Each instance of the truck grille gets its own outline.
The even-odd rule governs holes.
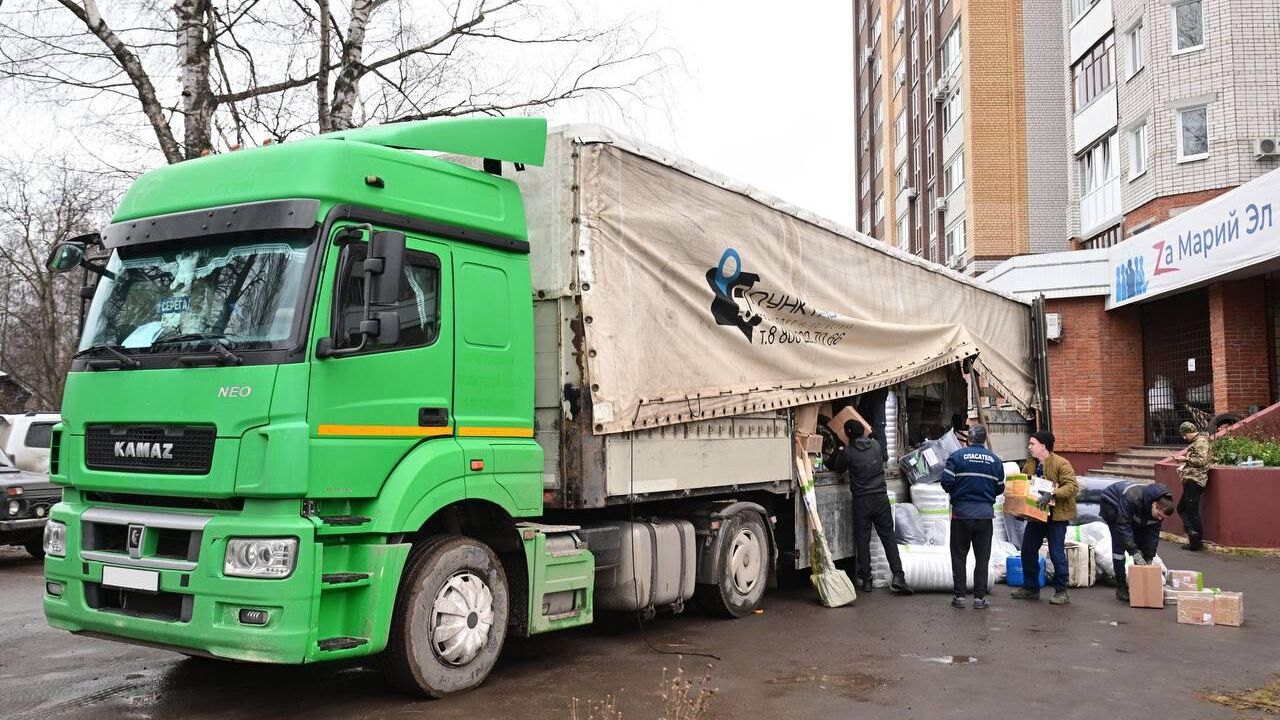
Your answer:
[[[216,430],[213,426],[115,425],[91,425],[86,428],[85,443],[85,461],[88,468],[106,470],[125,470],[147,473],[188,474],[206,474],[211,466]]]

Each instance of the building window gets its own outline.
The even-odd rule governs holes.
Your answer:
[[[863,213],[861,217],[861,231],[865,234],[869,234],[871,229],[870,224],[870,217],[869,213]]]
[[[1147,127],[1144,123],[1130,132],[1130,162],[1129,179],[1133,180],[1147,172],[1148,153],[1147,140]]]
[[[953,160],[945,167],[943,179],[943,190],[944,194],[949,195],[956,191],[960,185],[964,183],[963,156],[963,152],[957,154]]]
[[[895,71],[894,79],[895,89],[900,88],[905,84],[906,76],[906,57],[901,57],[898,62]]]
[[[957,87],[955,91],[948,97],[943,109],[943,124],[944,130],[950,130],[959,120],[963,113],[963,106],[961,94],[961,88]]]
[[[864,82],[860,88],[858,109],[861,111],[866,107],[869,101],[869,91],[867,86]]]
[[[1074,109],[1078,112],[1107,90],[1111,88],[1115,81],[1114,64],[1114,37],[1109,35],[1091,49],[1073,67],[1074,99]]]
[[[875,174],[878,178],[882,173],[884,168],[884,155],[883,148],[879,148],[880,151],[875,153],[875,160],[874,162]]]
[[[1117,170],[1114,153],[1115,135],[1111,135],[1097,143],[1078,157],[1077,162],[1079,173],[1081,196],[1087,196],[1101,189],[1109,182],[1115,179]]]
[[[944,75],[948,74],[958,66],[961,60],[961,24],[958,18],[942,43],[941,52],[941,59]]]
[[[1143,24],[1140,20],[1126,35],[1127,57],[1127,78],[1131,78],[1145,66],[1145,42],[1143,32]]]
[[[1179,162],[1202,159],[1208,156],[1209,148],[1209,143],[1206,106],[1198,106],[1178,111],[1178,138]]]
[[[965,224],[963,220],[948,229],[945,235],[945,251],[949,262],[956,258],[964,257],[966,249],[965,228]]]
[[[872,78],[873,76],[873,84],[878,83],[882,76],[882,63],[878,55],[874,55],[871,60]]]
[[[1076,160],[1080,198],[1079,207],[1081,232],[1085,237],[1120,214],[1121,191],[1118,179],[1118,135],[1113,132],[1080,154]]]
[[[909,246],[909,217],[905,215],[898,220],[897,227],[897,247],[903,250],[907,250]]]
[[[906,20],[905,10],[906,6],[905,1],[899,3],[895,19],[895,41],[905,32]]]
[[[875,107],[873,114],[873,125],[878,131],[881,126],[883,121],[883,103],[878,103]]]
[[[1195,50],[1204,46],[1203,10],[1201,0],[1192,0],[1188,2],[1181,2],[1172,6],[1173,22],[1173,40],[1174,54]]]
[[[878,46],[881,35],[882,27],[881,15],[877,14],[872,24],[871,37],[871,46],[873,47]]]
[[[860,196],[865,196],[869,193],[870,185],[870,176],[869,172],[864,171],[861,176],[859,190],[860,188]]]
[[[1081,17],[1100,0],[1072,0],[1072,19],[1073,21]]]
[[[877,225],[883,221],[885,212],[885,195],[882,193],[877,196],[875,204],[875,221]]]
[[[899,112],[895,121],[895,142],[900,145],[905,142],[907,125],[905,108]]]
[[[898,165],[895,171],[895,186],[900,193],[909,187],[909,179],[906,167],[906,163],[905,160],[902,164]]]

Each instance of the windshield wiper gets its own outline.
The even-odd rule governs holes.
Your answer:
[[[210,346],[210,352],[185,355],[179,358],[180,362],[191,365],[211,360],[220,364],[228,363],[235,365],[243,364],[243,357],[231,351],[230,347],[234,347],[234,335],[226,333],[185,333],[177,335],[159,338],[151,343],[152,348],[165,344],[171,344],[189,342],[208,341]]]
[[[158,338],[151,343],[151,347],[166,344],[201,341],[201,340],[216,341],[223,341],[229,345],[234,346],[234,334],[224,333],[194,333],[185,333]],[[215,342],[215,345],[220,344]]]
[[[123,352],[121,346],[103,343],[91,346],[75,353],[72,358],[77,358],[104,351],[113,357],[89,361],[85,364],[94,369],[113,366],[123,369],[130,369],[140,367],[138,360],[129,356]]]

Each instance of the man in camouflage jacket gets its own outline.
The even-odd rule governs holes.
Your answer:
[[[1210,460],[1210,444],[1207,435],[1198,431],[1195,425],[1189,422],[1183,422],[1179,428],[1185,440],[1190,443],[1185,460],[1178,468],[1182,481],[1182,493],[1177,509],[1188,535],[1188,543],[1182,545],[1183,549],[1195,551],[1201,550],[1203,546],[1203,527],[1200,515],[1200,499],[1207,485]]]

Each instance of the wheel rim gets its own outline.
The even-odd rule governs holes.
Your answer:
[[[761,555],[757,535],[752,529],[743,527],[737,532],[731,542],[727,566],[731,581],[735,590],[742,595],[749,595],[760,582],[762,573]]]
[[[444,583],[436,596],[432,607],[430,632],[433,650],[440,660],[449,665],[462,666],[472,661],[488,642],[494,619],[493,596],[488,586],[481,578],[470,571],[465,570],[454,574]]]

